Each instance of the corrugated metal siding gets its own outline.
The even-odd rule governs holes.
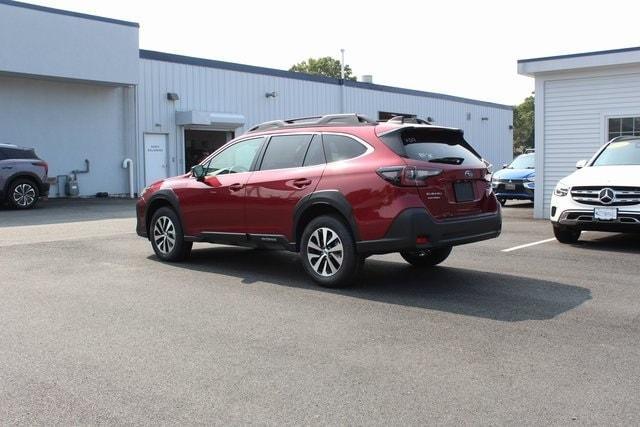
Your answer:
[[[590,158],[607,139],[605,118],[607,115],[636,114],[640,111],[640,73],[620,75],[578,78],[546,81],[544,91],[544,216],[548,218],[552,191],[559,180],[575,171],[575,165],[578,160]]]
[[[199,111],[237,113],[244,115],[246,119],[245,129],[238,129],[237,135],[254,124],[276,119],[341,112],[340,86],[332,84],[168,62],[140,58],[139,102],[138,171],[144,170],[144,158],[141,146],[144,132],[159,132],[169,134],[169,175],[182,172],[183,162],[182,129],[175,125],[175,111]],[[345,90],[345,111],[362,113],[376,119],[379,111],[387,111],[416,114],[421,118],[433,117],[437,124],[463,128],[468,140],[490,161],[497,165],[510,161],[512,157],[512,131],[508,128],[512,123],[512,111],[494,107],[454,101],[378,91],[346,86]],[[174,102],[166,100],[166,92],[176,92],[181,99]],[[265,98],[265,92],[278,92],[277,98]],[[142,174],[139,174],[138,184],[142,186]],[[467,113],[471,113],[471,120],[466,119]]]

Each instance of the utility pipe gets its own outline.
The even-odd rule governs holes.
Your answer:
[[[129,182],[130,198],[134,198],[134,194],[133,183],[134,179],[133,172],[133,163],[132,159],[128,158],[125,158],[123,162],[122,167],[126,169],[128,168],[129,170]]]

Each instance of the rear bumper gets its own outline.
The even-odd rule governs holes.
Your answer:
[[[501,231],[501,216],[500,211],[468,217],[452,219],[441,221],[435,221],[424,208],[411,208],[402,212],[394,221],[383,239],[357,242],[357,252],[368,254],[398,252],[460,245],[498,237]],[[428,239],[428,243],[417,245],[415,239],[423,236]]]
[[[40,195],[43,196],[48,196],[50,188],[50,184],[47,182],[41,182],[43,183],[39,183],[39,187]]]

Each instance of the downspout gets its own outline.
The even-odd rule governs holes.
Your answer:
[[[133,163],[132,159],[128,158],[126,158],[123,162],[122,167],[126,169],[128,168],[129,170],[129,188],[130,198],[134,199],[134,176]]]

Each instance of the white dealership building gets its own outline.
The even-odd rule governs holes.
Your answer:
[[[139,192],[145,185],[159,178],[181,173],[205,154],[258,123],[270,120],[355,111],[379,120],[395,114],[415,115],[442,125],[462,128],[467,138],[485,158],[497,166],[512,159],[512,106],[439,94],[379,85],[368,82],[356,82],[253,66],[189,57],[139,49],[139,24],[5,0],[0,1],[0,142],[32,147],[49,163],[52,181],[51,196],[64,195],[64,183],[71,172],[76,171],[81,195],[94,195],[99,192],[119,195]]]
[[[538,218],[549,218],[551,194],[558,181],[573,172],[577,161],[590,158],[604,143],[615,137],[623,135],[640,135],[640,47],[519,60],[518,73],[535,78],[535,116],[536,182],[534,216]]]

